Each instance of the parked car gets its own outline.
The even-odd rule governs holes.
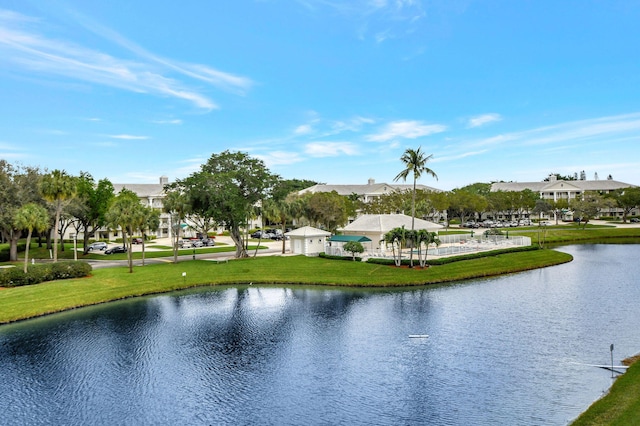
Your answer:
[[[125,253],[127,252],[127,250],[125,246],[115,246],[115,247],[108,249],[105,252],[105,254]]]
[[[215,246],[215,241],[212,239],[205,239],[207,240],[202,240],[203,245],[206,246]]]
[[[640,222],[640,218],[634,217],[635,218],[631,218],[630,221],[630,222],[634,223],[638,223]]]
[[[137,237],[132,239],[132,244],[142,244],[143,242],[142,238]]]
[[[192,247],[201,247],[205,244],[200,240],[192,240],[191,243]]]
[[[188,240],[180,240],[178,243],[179,247],[182,248],[191,248],[192,246],[192,241]]]
[[[104,242],[94,242],[89,245],[88,248],[89,251],[98,250],[103,251],[107,249],[107,244]]]
[[[263,231],[259,230],[257,231],[256,231],[251,234],[251,238],[255,238],[256,239],[261,238],[265,238],[263,234]]]

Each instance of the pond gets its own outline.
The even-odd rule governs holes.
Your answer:
[[[246,286],[201,289],[111,303],[0,327],[0,409],[3,421],[12,424],[91,424],[146,425],[174,424],[295,425],[299,424],[408,425],[564,425],[572,420],[609,389],[612,373],[586,364],[610,364],[610,344],[615,344],[614,363],[640,351],[640,287],[638,283],[640,245],[595,245],[561,247],[576,258],[569,264],[507,276],[442,286],[391,290],[359,290],[318,287],[268,287]],[[430,336],[426,338],[409,338],[415,334]]]

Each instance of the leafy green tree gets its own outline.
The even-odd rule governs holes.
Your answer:
[[[475,194],[480,195],[486,197],[491,193],[491,184],[489,183],[482,183],[478,182],[478,183],[471,184],[463,187],[461,189],[469,192]]]
[[[551,211],[553,211],[553,205],[549,201],[542,199],[538,199],[532,211],[533,213],[538,215],[539,219],[539,222],[542,217],[542,215],[547,213]]]
[[[592,219],[598,216],[603,209],[612,207],[615,203],[615,201],[610,199],[606,199],[598,193],[593,191],[585,191],[581,199],[572,200],[571,206],[574,211],[574,216],[578,216],[583,224],[583,229],[585,229],[588,222]]]
[[[145,217],[144,208],[140,202],[138,197],[133,191],[123,188],[114,199],[106,215],[107,223],[114,228],[118,228],[122,231],[123,243],[127,250],[127,254],[129,273],[133,273],[133,266],[131,238],[135,231],[143,227]]]
[[[296,209],[298,205],[296,197],[293,194],[283,199],[275,199],[273,198],[265,199],[262,206],[262,213],[265,218],[272,222],[280,225],[280,228],[283,234],[282,245],[282,253],[285,254],[286,240],[283,235],[286,231],[287,223],[292,221],[296,213]]]
[[[550,207],[545,213],[549,211],[554,212],[555,220],[557,226],[560,217],[562,217],[563,213],[567,211],[569,207],[569,203],[567,199],[556,199],[558,200],[548,202]]]
[[[88,172],[81,172],[77,179],[76,196],[69,204],[66,208],[67,212],[77,219],[76,224],[76,232],[83,235],[83,240],[84,254],[88,254],[89,241],[90,237],[95,234],[98,230],[106,225],[106,213],[115,195],[112,183],[107,179],[100,179],[96,185],[93,177]]]
[[[44,175],[40,183],[40,190],[43,197],[53,205],[55,213],[54,228],[54,238],[53,261],[57,262],[57,247],[59,236],[58,229],[63,208],[68,201],[75,196],[76,190],[76,182],[75,178],[69,175],[65,171],[55,170],[50,173]]]
[[[331,192],[321,192],[310,194],[305,194],[303,198],[305,202],[305,215],[313,225],[325,228],[331,232],[335,232],[337,228],[347,223],[349,217],[348,212],[347,199],[343,196],[339,195],[335,190]]]
[[[416,184],[418,179],[424,174],[429,175],[437,179],[437,176],[434,171],[427,166],[428,161],[432,159],[434,155],[426,155],[421,150],[421,146],[417,150],[409,149],[406,150],[400,159],[404,163],[405,167],[394,179],[394,181],[403,180],[404,182],[411,173],[413,177],[412,203],[411,208],[412,224],[411,231],[413,232],[415,228],[415,216],[416,194]],[[410,253],[410,267],[413,267],[413,249]]]
[[[455,189],[448,193],[449,205],[449,217],[458,217],[463,224],[467,218],[477,212],[481,212],[486,210],[488,204],[487,200],[483,196],[459,189]]]
[[[501,190],[488,193],[485,198],[487,202],[486,211],[490,212],[494,220],[498,218],[499,213],[507,210],[509,202],[508,196],[506,192]]]
[[[15,212],[22,206],[31,202],[42,203],[43,201],[38,189],[39,183],[41,176],[38,168],[28,167],[15,167],[4,160],[0,160],[0,230],[5,241],[9,242],[9,261],[18,261],[18,242],[22,235],[22,229],[16,228],[14,220]]]
[[[626,223],[627,217],[632,210],[640,206],[640,187],[631,187],[629,188],[619,189],[615,191],[608,196],[615,200],[617,208],[622,209],[623,213],[623,223]]]
[[[348,252],[352,254],[352,260],[355,261],[356,255],[356,254],[360,254],[364,252],[364,248],[362,244],[360,242],[356,241],[348,241],[343,245],[343,249]]]
[[[302,190],[318,184],[319,183],[311,180],[289,179],[279,179],[274,185],[271,195],[271,198],[275,200],[283,200],[290,195],[298,192]]]
[[[27,229],[27,237],[24,260],[24,273],[27,273],[29,250],[33,231],[43,232],[49,227],[49,219],[47,211],[44,207],[35,203],[28,203],[21,207],[15,212],[14,221],[14,225],[16,229]]]
[[[248,257],[246,242],[241,233],[241,228],[246,227],[248,219],[256,205],[268,196],[276,180],[276,176],[270,173],[262,160],[250,157],[247,153],[225,151],[219,154],[213,154],[207,162],[203,164],[200,171],[177,183],[182,188],[187,196],[192,213],[201,216],[212,217],[217,223],[224,224],[236,246],[236,258]]]
[[[539,194],[529,189],[524,189],[518,193],[517,205],[521,218],[523,213],[528,215],[531,210],[535,207],[536,201],[540,198]]]

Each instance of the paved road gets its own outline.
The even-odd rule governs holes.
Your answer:
[[[115,260],[109,259],[109,255],[105,255],[105,260],[86,260],[94,269],[128,266],[128,260]],[[258,256],[271,255],[277,255],[282,253],[282,241],[262,241],[261,245],[269,248],[258,250]],[[199,260],[216,259],[230,259],[235,257],[235,251],[227,252],[206,253],[200,252],[196,248],[195,255],[195,259]],[[172,263],[174,258],[171,254],[170,256],[158,258],[145,258],[145,265],[167,263]],[[192,252],[192,254],[178,256],[178,261],[182,261],[193,260],[194,256]],[[228,242],[224,237],[216,239],[233,246],[233,243],[229,237]],[[133,266],[142,266],[142,260],[140,259],[134,259]],[[133,252],[141,252],[141,246],[134,246]],[[153,244],[166,245],[171,245],[163,242],[158,242]],[[146,247],[147,253],[155,250]],[[253,256],[255,251],[251,250],[248,255]],[[288,241],[287,243],[286,252],[288,252]]]

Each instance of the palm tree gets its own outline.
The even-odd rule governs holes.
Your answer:
[[[143,225],[145,220],[144,206],[140,202],[138,197],[133,191],[123,188],[120,192],[114,199],[106,215],[106,219],[108,224],[115,229],[120,228],[122,232],[123,244],[127,251],[128,264],[130,273],[133,272],[132,250],[130,238],[136,230],[140,229]]]
[[[410,173],[413,175],[412,208],[412,222],[411,229],[412,235],[415,227],[415,214],[416,192],[416,181],[424,174],[430,175],[437,180],[437,176],[434,171],[427,167],[427,162],[433,158],[432,154],[427,156],[421,150],[421,146],[417,150],[409,149],[406,150],[400,159],[404,163],[405,167],[394,179],[394,181],[398,181],[400,179],[406,180]],[[410,251],[410,267],[413,267],[413,250]]]
[[[28,231],[25,251],[24,264],[24,273],[27,273],[28,261],[30,244],[33,231],[42,232],[46,230],[49,226],[49,217],[46,209],[38,204],[32,203],[27,203],[14,213],[14,226],[18,229],[25,229]]]
[[[43,176],[40,186],[40,191],[45,199],[53,204],[55,213],[54,230],[54,241],[53,260],[57,263],[57,245],[59,236],[58,231],[62,210],[66,202],[75,196],[76,190],[76,179],[68,174],[64,171],[54,170],[50,174]]]
[[[422,229],[414,232],[417,244],[418,250],[418,258],[420,266],[423,268],[426,266],[429,244],[433,243],[437,246],[441,243],[437,236],[436,232],[430,232],[426,229]],[[424,259],[422,256],[422,247],[423,243],[425,247],[424,252]]]
[[[403,226],[401,227],[395,228],[384,234],[383,239],[380,241],[385,243],[386,246],[391,245],[392,251],[392,255],[396,266],[401,266],[402,258],[402,249],[403,245],[406,241],[406,236],[407,232]],[[398,255],[396,257],[396,247]]]
[[[174,240],[173,245],[174,263],[178,263],[178,254],[181,225],[190,210],[190,205],[188,196],[177,187],[173,187],[168,189],[163,203],[164,211],[171,215],[171,226]]]

